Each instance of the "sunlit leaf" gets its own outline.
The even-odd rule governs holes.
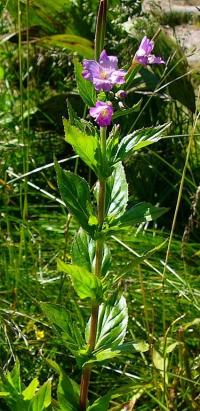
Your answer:
[[[119,162],[115,167],[111,176],[107,179],[106,184],[106,190],[105,209],[105,213],[107,217],[120,217],[125,211],[127,205],[128,199],[128,186],[123,165]]]
[[[91,41],[80,36],[79,36],[72,34],[56,34],[49,36],[45,36],[39,39],[38,39],[37,43],[41,44],[42,46],[55,47],[65,48],[69,51],[78,53],[82,56],[89,59],[92,59],[94,53]]]
[[[140,203],[127,210],[118,220],[115,220],[115,224],[121,226],[127,226],[132,225],[139,224],[143,222],[148,222],[156,219],[162,215],[162,214],[166,213],[168,209],[163,207],[156,207],[149,203]]]
[[[37,378],[34,378],[30,383],[27,388],[22,391],[22,394],[25,401],[30,400],[32,399],[35,393],[37,388],[38,388],[39,382]]]
[[[100,305],[99,312],[97,331],[96,341],[95,346],[95,351],[100,350],[110,349],[110,346],[113,350],[119,346],[117,345],[122,344],[125,337],[127,327],[128,319],[127,307],[125,298],[123,296],[119,297],[113,296],[111,299]],[[86,329],[86,341],[88,338],[89,323]]]
[[[100,145],[97,136],[89,135],[69,123],[71,122],[65,119],[63,120],[65,135],[65,140],[72,145],[74,150],[87,165],[95,172],[97,176],[101,176],[102,161]]]
[[[128,155],[134,151],[137,151],[158,141],[163,137],[163,134],[166,129],[169,125],[170,124],[166,124],[155,127],[143,128],[144,129],[137,130],[130,134],[126,136],[120,141],[114,161],[124,160]]]
[[[96,246],[96,242],[87,235],[88,234],[81,229],[80,229],[75,238],[72,247],[72,260],[73,264],[81,266],[85,268],[90,272],[95,272],[95,260]],[[110,253],[108,248],[105,243],[104,245],[103,258],[101,272],[102,275],[105,275],[109,269],[110,265],[110,257],[111,259]]]
[[[88,271],[83,267],[82,267],[75,265],[67,264],[60,260],[58,260],[58,270],[67,273],[70,277],[74,288],[76,292],[81,299],[89,298],[94,301],[99,300],[102,298],[102,287],[100,279],[92,273]]]
[[[30,406],[31,411],[42,411],[46,409],[51,403],[51,380],[48,380],[48,381],[44,383],[42,387],[39,389],[34,397],[31,401],[30,403],[31,407]]]

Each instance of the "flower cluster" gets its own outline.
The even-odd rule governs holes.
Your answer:
[[[97,91],[101,91],[110,92],[115,85],[125,84],[126,71],[122,69],[118,69],[118,58],[115,56],[108,56],[105,50],[103,50],[100,55],[99,61],[83,59],[83,70],[82,74],[85,79],[93,83],[94,87]],[[154,42],[145,36],[142,40],[140,45],[133,59],[133,63],[144,65],[153,64],[165,64],[164,60],[160,57],[155,56],[152,52],[154,47]],[[105,127],[110,125],[112,120],[113,110],[112,103],[109,101],[105,102],[101,101],[96,101],[95,107],[91,107],[89,113],[95,120],[100,127]],[[121,98],[125,98],[126,94],[125,90],[120,90],[116,93],[116,97]]]

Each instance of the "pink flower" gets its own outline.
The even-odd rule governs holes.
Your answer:
[[[92,82],[96,90],[100,90],[109,91],[113,88],[113,86],[117,84],[121,84],[125,83],[125,77],[126,73],[123,69],[118,69],[118,58],[115,56],[108,56],[104,49],[101,54],[98,62],[94,60],[83,60],[83,67],[84,69],[82,73],[83,77],[87,80]]]
[[[134,60],[143,65],[152,64],[165,64],[165,62],[161,57],[157,57],[153,54],[151,54],[152,51],[154,47],[154,42],[145,36],[142,40],[140,45],[135,55]]]
[[[112,120],[113,111],[112,104],[111,102],[107,102],[97,101],[95,105],[95,107],[90,108],[89,112],[92,117],[96,119],[95,120],[100,127],[105,127],[110,125]]]

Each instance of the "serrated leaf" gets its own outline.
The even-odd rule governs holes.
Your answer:
[[[78,411],[79,409],[79,388],[78,384],[66,375],[65,373],[61,372],[59,377],[59,381],[57,391],[57,395],[61,411]]]
[[[128,315],[126,301],[123,296],[119,297],[113,296],[110,300],[100,305],[99,309],[99,313],[97,331],[95,347],[95,351],[99,350],[98,351],[112,348],[113,351],[118,345],[122,343],[125,337],[128,321]],[[86,341],[88,338],[88,334],[89,322],[86,328]]]
[[[138,224],[155,220],[163,214],[168,211],[168,209],[163,207],[156,207],[149,203],[147,203],[143,202],[136,205],[128,210],[117,220],[115,220],[115,224],[121,226],[126,226]]]
[[[67,103],[68,115],[70,124],[75,126],[84,133],[91,135],[95,135],[96,131],[94,125],[90,122],[84,119],[78,117],[77,113],[76,113],[71,104],[69,100],[70,99],[67,99]]]
[[[85,268],[90,272],[95,272],[95,260],[96,246],[96,242],[89,237],[86,232],[85,232],[81,229],[80,229],[77,234],[74,240],[72,247],[72,260],[73,264],[84,267]],[[106,275],[110,267],[110,263],[111,257],[110,252],[108,247],[104,244],[103,258],[102,265],[101,273],[103,276]]]
[[[126,136],[120,141],[116,155],[114,160],[115,162],[120,160],[123,161],[131,152],[140,150],[141,149],[158,141],[163,137],[163,133],[169,125],[170,124],[163,124],[165,125],[160,125],[156,127],[142,128],[144,129],[137,130],[130,134]]]
[[[94,106],[96,102],[96,92],[91,82],[87,80],[84,79],[82,75],[83,69],[83,67],[81,63],[75,58],[74,60],[74,64],[75,74],[77,86],[79,93],[85,104],[89,106],[90,107]]]
[[[120,162],[115,165],[112,175],[107,179],[106,184],[106,189],[105,210],[105,214],[108,218],[113,217],[120,217],[125,211],[127,205],[128,199],[128,185],[126,179],[124,168],[121,162]]]
[[[39,382],[37,378],[34,378],[30,383],[27,388],[25,388],[22,392],[22,394],[24,401],[31,400],[33,397],[35,393],[37,388],[38,388]]]
[[[93,301],[101,300],[103,291],[102,290],[102,285],[100,279],[92,273],[87,270],[83,267],[81,267],[77,265],[73,265],[67,264],[60,260],[58,260],[58,270],[67,273],[70,277],[74,288],[80,299],[90,298]]]
[[[55,328],[59,333],[62,339],[69,349],[71,351],[74,353],[85,343],[81,334],[80,328],[71,317],[69,312],[67,312],[65,308],[61,306],[55,304],[45,303],[40,303],[42,309],[49,321]]]
[[[42,411],[46,409],[51,403],[51,380],[49,380],[42,385],[42,386],[37,392],[33,399],[31,400],[30,405],[30,410],[33,411]]]
[[[109,403],[111,398],[111,394],[108,394],[102,397],[97,399],[92,405],[87,408],[87,411],[107,411],[109,406]]]
[[[92,235],[94,231],[94,228],[88,224],[88,220],[93,213],[92,205],[90,195],[90,190],[86,180],[75,174],[69,171],[65,171],[60,167],[58,163],[55,163],[55,166],[57,175],[58,185],[60,192],[61,196],[63,200],[70,212],[77,220],[82,227]]]
[[[138,112],[140,109],[142,100],[141,100],[135,104],[130,108],[126,108],[116,111],[115,112],[112,117],[112,120],[114,120],[125,115],[128,115],[134,112]]]
[[[101,176],[102,166],[102,161],[101,150],[98,138],[95,136],[89,135],[69,123],[71,122],[65,119],[63,120],[65,135],[65,140],[72,145],[74,150],[87,165],[95,172],[97,176]]]

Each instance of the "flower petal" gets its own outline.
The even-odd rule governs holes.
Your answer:
[[[111,81],[108,79],[94,78],[93,81],[94,86],[96,90],[110,91],[111,90],[113,86]]]
[[[138,51],[141,50],[142,50],[146,53],[144,54],[150,54],[152,51],[154,47],[154,42],[151,40],[146,37],[148,36],[144,36],[144,38],[143,38],[139,47]]]
[[[101,54],[99,59],[99,63],[102,67],[104,69],[113,70],[117,69],[118,62],[118,58],[115,56],[108,56],[105,50],[103,50]]]
[[[99,65],[96,61],[92,60],[83,60],[83,67],[84,69],[82,73],[83,77],[88,80],[92,81],[93,79],[93,77],[98,77],[99,75],[100,69]]]
[[[148,58],[148,64],[165,64],[165,62],[161,57],[157,57],[154,55],[149,55]]]
[[[125,79],[126,71],[122,70],[115,70],[115,72],[114,70],[110,76],[110,79],[113,85],[116,84],[121,84],[125,83]]]

